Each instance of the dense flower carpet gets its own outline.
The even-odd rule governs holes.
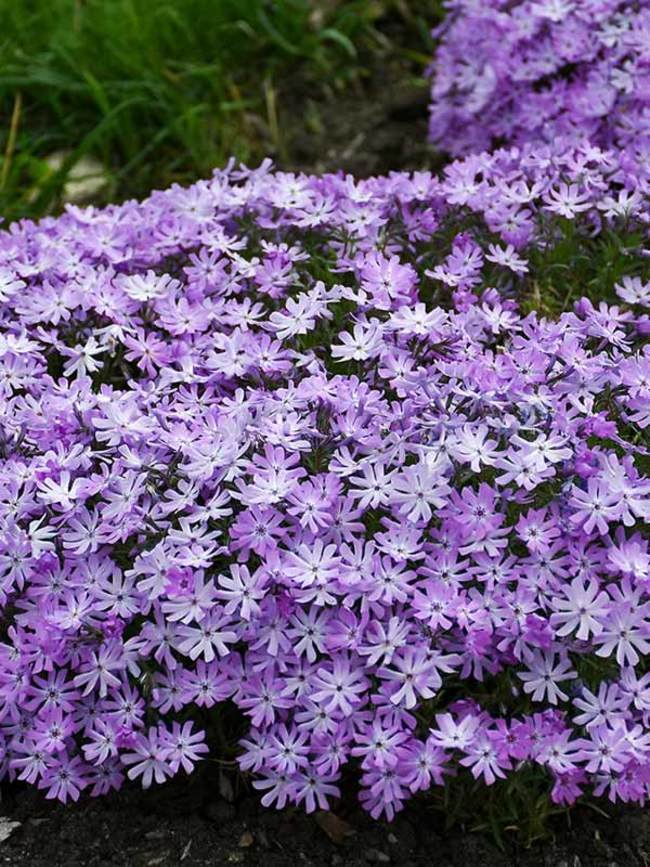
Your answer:
[[[209,179],[103,209],[68,206],[60,217],[16,223],[0,233],[0,568],[0,726],[3,776],[30,782],[61,801],[105,793],[129,779],[160,783],[208,756],[236,759],[268,805],[327,809],[351,775],[370,814],[392,818],[414,794],[467,778],[489,786],[528,771],[554,802],[569,805],[584,792],[642,802],[650,789],[650,559],[646,521],[650,513],[650,281],[648,277],[648,11],[611,3],[557,2],[454,4],[437,59],[431,126],[462,154],[437,177],[425,172],[357,180],[342,174],[307,176],[230,165]],[[585,296],[551,316],[534,307],[542,286],[563,289],[583,274]],[[477,19],[485,36],[480,74],[459,53]],[[589,269],[595,255],[605,264],[594,276]]]

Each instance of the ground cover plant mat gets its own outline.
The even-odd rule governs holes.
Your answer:
[[[3,592],[7,625],[2,676],[7,771],[65,801],[87,788],[99,795],[136,777],[146,786],[187,770],[207,752],[206,734],[231,749],[219,706],[230,700],[250,722],[239,765],[257,775],[264,803],[325,809],[338,794],[342,769],[351,761],[360,769],[361,799],[371,814],[392,817],[409,796],[466,770],[489,785],[526,767],[550,781],[554,801],[572,802],[586,785],[627,800],[644,790],[646,677],[638,666],[647,650],[647,542],[639,531],[648,511],[645,434],[648,425],[647,282],[628,272],[611,288],[621,304],[583,300],[553,321],[519,309],[531,281],[543,280],[566,233],[606,250],[645,217],[643,202],[619,192],[614,157],[577,149],[551,161],[515,150],[453,164],[443,177],[396,175],[357,183],[343,176],[310,177],[231,167],[205,182],[106,210],[69,208],[61,218],[15,226],[4,235],[4,497]],[[528,204],[519,222],[505,218],[513,192]],[[626,253],[609,263],[615,275]]]
[[[67,204],[60,215],[14,222],[0,232],[0,723],[2,779],[62,803],[170,782],[190,786],[209,773],[226,804],[253,790],[262,806],[332,817],[356,807],[378,822],[394,821],[409,804],[488,829],[501,846],[507,830],[537,838],[549,817],[577,804],[645,804],[650,782],[650,556],[647,527],[650,510],[650,290],[645,116],[646,16],[639,9],[535,4],[494,9],[451,10],[434,73],[432,118],[464,108],[445,133],[455,157],[439,171],[392,172],[360,180],[343,171],[315,174],[277,170],[269,159],[250,169],[233,159],[203,180],[104,207]],[[570,107],[527,135],[515,107],[527,99],[513,84],[511,126],[499,131],[452,79],[460,73],[452,54],[465,22],[483,14],[520,43],[522,12],[537,23],[526,32],[531,59],[545,33],[556,47],[568,21],[598,30],[576,69],[552,69],[534,93],[566,91],[567,106],[594,76],[611,77],[626,59],[627,87],[593,122]],[[491,59],[506,91],[512,70]]]

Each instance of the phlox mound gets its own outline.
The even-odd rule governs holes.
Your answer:
[[[62,801],[119,787],[127,776],[149,785],[191,768],[206,755],[225,703],[238,709],[247,724],[237,754],[267,804],[326,808],[339,794],[344,769],[357,768],[362,805],[374,815],[393,816],[411,795],[468,773],[490,785],[524,767],[537,768],[558,802],[572,802],[585,788],[627,800],[647,797],[650,763],[650,677],[644,664],[650,645],[650,556],[644,527],[649,511],[650,358],[647,345],[649,288],[636,257],[617,286],[620,305],[582,301],[553,321],[517,306],[568,225],[583,239],[644,226],[648,207],[615,154],[582,145],[552,154],[526,148],[473,156],[451,165],[442,176],[398,174],[357,182],[341,175],[312,177],[229,167],[203,182],[101,210],[70,207],[61,217],[13,225],[0,235],[0,601],[3,619],[0,665],[1,773],[33,784]]]

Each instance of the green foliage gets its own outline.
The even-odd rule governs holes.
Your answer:
[[[363,52],[386,41],[375,25],[398,6],[407,17],[411,14],[408,3],[385,0],[31,0],[27,2],[0,0],[0,211],[7,220],[20,216],[39,216],[58,207],[69,172],[82,156],[93,156],[102,171],[101,190],[93,199],[100,202],[146,195],[149,190],[204,177],[230,157],[254,162],[271,152],[287,151],[282,121],[287,87],[296,106],[319,88],[336,88],[363,74]],[[411,25],[419,41],[424,18],[411,17]],[[63,155],[53,168],[50,155]]]

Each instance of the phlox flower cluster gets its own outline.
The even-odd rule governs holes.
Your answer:
[[[429,137],[447,151],[458,155],[487,149],[497,144],[550,143],[588,138],[594,145],[617,148],[625,161],[648,167],[650,148],[650,6],[647,1],[607,0],[449,0],[447,18],[433,34],[441,40],[431,70],[433,79]]]
[[[646,439],[650,425],[649,285],[630,256],[630,272],[617,283],[620,304],[582,302],[553,322],[517,306],[536,254],[553,249],[561,222],[584,236],[644,224],[647,206],[613,154],[581,145],[563,152],[503,151],[454,163],[440,179],[424,173],[355,181],[340,174],[315,177],[229,167],[186,190],[178,187],[106,209],[68,207],[61,217],[15,224],[0,234],[0,772],[33,784],[61,801],[118,788],[128,776],[147,786],[193,768],[213,745],[224,705],[238,710],[246,724],[237,755],[267,804],[325,808],[339,795],[346,768],[354,769],[364,808],[391,818],[409,798],[462,773],[492,784],[525,766],[538,768],[557,802],[571,802],[586,789],[624,800],[644,800],[650,781],[650,552],[644,526],[650,510]]]

